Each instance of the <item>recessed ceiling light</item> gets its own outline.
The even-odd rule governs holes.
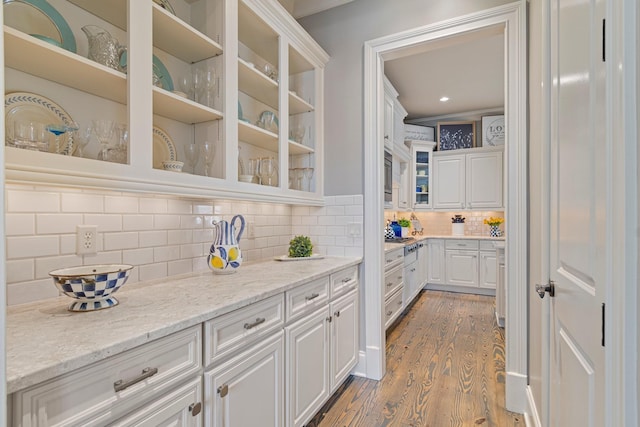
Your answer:
[[[449,101],[449,98],[445,96],[441,97],[440,100],[441,102],[445,102]]]

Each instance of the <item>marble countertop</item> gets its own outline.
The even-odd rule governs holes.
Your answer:
[[[500,241],[504,242],[505,238],[504,236],[500,237],[482,236],[466,235],[462,236],[446,235],[417,235],[412,237],[418,242],[423,240],[430,239],[456,239],[475,240],[479,240]],[[407,242],[400,242],[396,243],[390,242],[385,242],[384,247],[385,253],[395,249],[406,246],[404,245],[415,242],[413,241],[409,241]]]
[[[8,307],[6,322],[7,393],[12,393],[90,364],[221,315],[361,262],[362,258],[348,257],[327,257],[323,259],[293,262],[266,261],[246,263],[233,275],[218,275],[208,272],[179,276],[152,282],[126,284],[115,296],[120,302],[119,306],[94,312],[74,313],[65,310],[72,300],[65,296],[30,304]]]

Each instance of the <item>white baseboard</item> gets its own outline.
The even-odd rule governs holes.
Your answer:
[[[527,386],[526,392],[527,398],[527,408],[524,413],[525,417],[525,423],[527,427],[542,427],[541,421],[539,415],[532,392],[531,387]]]
[[[359,351],[358,361],[351,373],[352,375],[360,377],[366,377],[366,361],[367,361],[366,357],[366,353],[363,351]]]
[[[525,375],[513,372],[506,372],[506,409],[513,412],[520,413],[525,413],[527,406],[527,376]]]

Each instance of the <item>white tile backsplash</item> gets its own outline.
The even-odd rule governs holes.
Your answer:
[[[304,234],[310,237],[314,245],[314,252],[327,255],[363,256],[363,240],[346,236],[346,223],[351,222],[363,222],[361,195],[325,197],[325,207],[293,206],[278,204],[207,200],[192,200],[169,196],[151,196],[83,189],[7,184],[6,189],[7,298],[9,306],[57,296],[58,292],[47,273],[53,269],[80,265],[126,263],[134,265],[128,282],[129,286],[139,281],[207,270],[206,257],[214,235],[214,227],[211,222],[214,216],[230,221],[234,214],[241,214],[253,228],[254,238],[249,239],[246,228],[240,243],[244,260],[248,261],[287,254],[289,242],[294,235]],[[76,226],[82,224],[98,226],[97,253],[81,256],[76,255]]]

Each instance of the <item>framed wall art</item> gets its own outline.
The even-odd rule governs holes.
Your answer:
[[[490,116],[482,116],[482,146],[501,146],[505,144],[505,128],[504,115],[494,115]]]
[[[437,126],[438,140],[438,145],[437,149],[441,151],[463,149],[468,148],[472,148],[476,146],[475,139],[475,121],[459,121],[457,122],[438,122]]]

